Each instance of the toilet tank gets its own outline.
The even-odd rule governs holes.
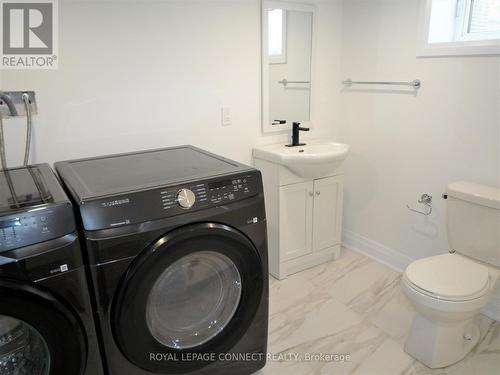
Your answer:
[[[500,188],[486,186],[464,181],[459,181],[448,184],[447,215],[447,231],[450,248],[458,253],[500,268]]]

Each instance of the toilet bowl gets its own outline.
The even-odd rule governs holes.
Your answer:
[[[487,304],[496,288],[500,272],[500,189],[488,187],[467,182],[458,182],[448,185],[447,218],[448,237],[451,249],[450,253],[416,260],[407,267],[401,280],[401,287],[415,308],[416,312],[405,346],[406,352],[430,368],[439,368],[448,366],[459,361],[466,356],[479,340],[480,332],[474,319]]]
[[[401,280],[402,289],[415,307],[416,313],[409,336],[405,345],[405,351],[426,365],[431,368],[441,368],[457,362],[463,358],[474,346],[478,342],[480,333],[477,325],[473,322],[473,318],[479,314],[489,300],[497,282],[498,276],[497,272],[493,269],[457,254],[446,254],[433,257],[425,258],[412,263],[405,272]]]

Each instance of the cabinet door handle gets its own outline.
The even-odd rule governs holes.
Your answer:
[[[314,195],[312,191],[311,191],[308,193],[311,198],[313,195]]]
[[[320,191],[316,191],[316,195],[318,196],[322,193]]]

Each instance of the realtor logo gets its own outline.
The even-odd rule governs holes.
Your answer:
[[[1,53],[1,69],[57,69],[57,0],[32,0],[28,2],[8,0],[0,0],[2,25],[1,30]]]

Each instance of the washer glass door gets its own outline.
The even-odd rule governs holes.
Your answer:
[[[50,356],[47,344],[43,338],[37,330],[28,324],[16,318],[4,315],[0,315],[0,375],[15,375],[19,374],[28,375],[48,375],[50,370]]]
[[[231,350],[246,334],[264,297],[265,279],[263,262],[254,244],[241,232],[234,228],[219,223],[194,223],[170,231],[142,251],[129,266],[120,284],[113,301],[111,323],[116,343],[126,358],[135,365],[152,373],[183,373],[197,370],[217,360],[218,356]],[[163,353],[177,360],[156,360],[153,353]],[[189,359],[195,355],[199,356],[197,360]]]
[[[212,251],[198,251],[183,257],[171,264],[158,278],[150,292],[146,309],[146,318],[148,327],[153,337],[165,346],[176,349],[185,349],[199,346],[215,337],[231,320],[240,302],[242,286],[241,276],[236,266],[231,259],[220,253]]]

